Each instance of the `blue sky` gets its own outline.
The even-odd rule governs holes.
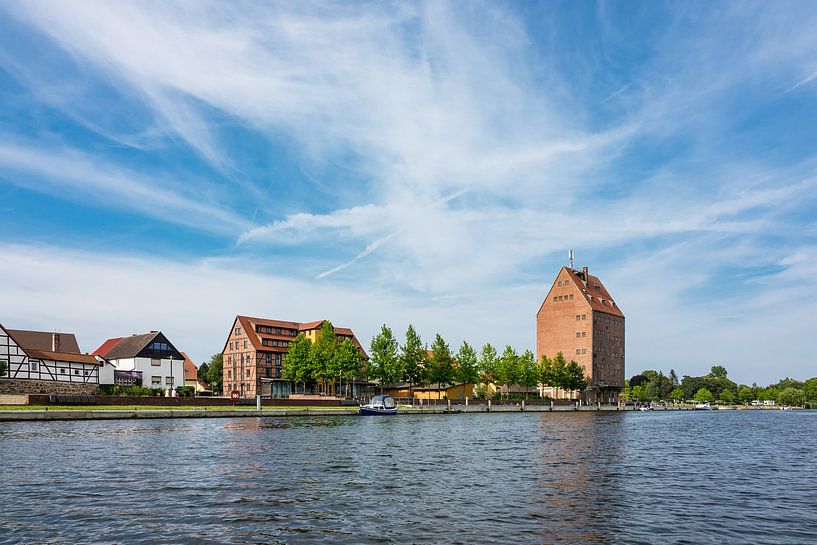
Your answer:
[[[627,316],[627,375],[649,368],[695,375],[723,363],[738,382],[815,376],[817,289],[817,8],[811,3],[507,2],[399,3],[9,2],[0,5],[0,316],[8,327],[76,331],[85,350],[109,337],[158,328],[199,361],[220,350],[235,313],[304,321],[325,318],[354,329],[366,344],[383,321],[401,333],[412,322],[427,340],[440,331],[455,347],[463,339],[533,349],[535,314],[569,249],[605,283]]]

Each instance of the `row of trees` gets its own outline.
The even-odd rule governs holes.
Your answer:
[[[448,343],[438,333],[429,348],[411,324],[407,328],[404,341],[401,345],[389,327],[385,324],[371,342],[370,349],[371,360],[365,364],[356,345],[348,338],[339,344],[334,327],[327,320],[314,343],[301,333],[290,343],[283,367],[283,376],[294,383],[306,385],[313,384],[325,387],[337,381],[348,385],[350,381],[376,379],[382,386],[406,382],[410,390],[418,386],[436,385],[440,397],[442,388],[454,384],[494,384],[505,387],[506,392],[513,384],[532,389],[540,384],[568,391],[580,391],[586,389],[587,381],[583,369],[574,361],[567,361],[560,352],[552,359],[545,356],[538,360],[530,349],[519,354],[509,345],[500,353],[488,342],[478,352],[465,340],[454,354]],[[198,368],[198,376],[218,394],[222,391],[223,373],[223,354],[216,354]]]
[[[574,361],[567,362],[560,352],[552,359],[543,356],[538,362],[532,351],[526,350],[520,355],[510,346],[506,346],[501,354],[489,343],[484,344],[479,353],[465,340],[455,354],[441,335],[437,333],[429,349],[412,325],[407,326],[404,344],[400,344],[389,327],[385,323],[371,342],[369,374],[383,385],[408,382],[410,394],[415,386],[436,385],[439,398],[442,388],[454,384],[484,384],[491,383],[505,387],[506,392],[512,384],[532,389],[540,384],[556,387],[568,391],[579,391],[586,388],[587,382],[583,369]]]
[[[622,398],[641,402],[665,400],[680,401],[693,399],[699,402],[721,401],[728,403],[742,403],[747,404],[754,400],[764,401],[771,400],[779,404],[799,406],[809,403],[817,406],[817,377],[803,381],[787,378],[766,387],[760,387],[756,383],[752,385],[738,384],[728,378],[728,372],[723,365],[715,365],[706,376],[685,376],[679,381],[674,370],[670,370],[669,376],[659,371],[647,370],[630,378],[622,394]]]
[[[283,369],[283,377],[294,383],[302,383],[305,390],[307,384],[316,384],[321,388],[328,389],[329,385],[338,382],[342,388],[345,380],[347,385],[351,381],[364,375],[365,371],[362,365],[361,353],[356,344],[350,338],[346,338],[339,344],[334,327],[330,322],[325,321],[318,336],[314,342],[303,334],[299,334],[289,345],[289,350],[285,357]]]

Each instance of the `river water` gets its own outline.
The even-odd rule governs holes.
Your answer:
[[[704,412],[467,414],[438,416],[266,418],[0,423],[0,543],[62,544],[449,543],[703,543],[817,543],[817,412],[743,411]]]

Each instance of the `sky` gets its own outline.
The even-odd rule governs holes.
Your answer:
[[[572,248],[577,265],[600,277],[626,316],[626,374],[652,369],[697,375],[720,363],[737,382],[768,384],[786,376],[802,379],[817,375],[817,31],[817,6],[812,2],[310,2],[7,1],[0,3],[0,323],[9,328],[75,332],[83,350],[92,351],[107,338],[158,329],[200,363],[221,350],[236,314],[296,321],[326,320],[353,329],[365,347],[384,322],[401,337],[410,322],[428,343],[439,332],[455,350],[462,341],[535,349],[535,314]]]

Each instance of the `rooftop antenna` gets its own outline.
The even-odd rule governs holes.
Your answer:
[[[569,261],[571,270],[574,269],[574,256],[573,251],[571,248],[568,253]]]

